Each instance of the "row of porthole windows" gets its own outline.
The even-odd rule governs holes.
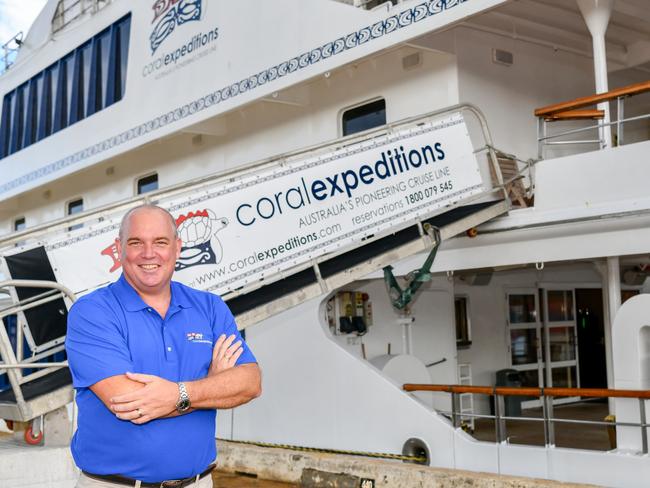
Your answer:
[[[136,179],[135,190],[138,195],[150,192],[158,189],[159,187],[157,173],[153,173]],[[65,205],[65,211],[68,216],[80,213],[84,210],[84,201],[82,197],[68,201]],[[13,230],[17,232],[27,229],[27,223],[25,215],[13,219]],[[82,224],[77,224],[68,228],[68,230],[73,230],[84,226]]]
[[[384,98],[370,101],[343,111],[341,118],[341,127],[343,136],[349,135],[386,124],[386,104]],[[156,172],[137,179],[135,190],[138,195],[159,189],[158,176]],[[82,212],[84,208],[83,198],[78,198],[66,203],[66,215],[72,215]],[[14,231],[20,231],[26,229],[26,218],[23,216],[14,219],[13,228]],[[81,227],[83,224],[78,224],[69,228],[71,230]]]

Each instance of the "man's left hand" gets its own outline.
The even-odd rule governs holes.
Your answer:
[[[143,424],[152,420],[166,416],[175,411],[176,404],[179,397],[179,391],[177,383],[172,382],[154,375],[131,373],[127,372],[126,376],[131,380],[144,384],[144,388],[111,398],[111,409],[119,419],[128,420],[135,424]]]

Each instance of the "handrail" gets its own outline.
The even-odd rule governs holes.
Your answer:
[[[24,32],[20,31],[0,47],[3,52],[2,57],[3,63],[0,67],[0,74],[1,74],[8,70],[13,63],[15,59],[10,59],[11,56],[15,56],[23,42],[23,33]],[[16,47],[9,47],[13,41]]]
[[[497,443],[507,442],[506,425],[506,420],[529,421],[542,422],[544,427],[544,437],[546,447],[555,447],[555,434],[554,427],[555,423],[570,423],[615,426],[636,427],[641,429],[641,450],[643,454],[649,454],[647,429],[650,425],[646,421],[646,400],[650,399],[650,390],[601,389],[597,388],[557,388],[486,386],[429,384],[403,384],[403,390],[410,392],[441,392],[450,393],[452,397],[452,411],[447,413],[438,409],[438,413],[450,415],[452,424],[455,428],[462,428],[462,419],[471,418],[495,418],[495,438]],[[627,422],[583,420],[573,420],[553,417],[553,397],[585,397],[608,398],[634,398],[638,400],[640,422]],[[543,418],[534,417],[508,416],[505,406],[505,396],[539,397],[541,401]],[[460,394],[480,394],[494,396],[494,415],[481,415],[460,410]]]
[[[53,281],[37,280],[29,280],[13,279],[0,282],[0,289],[12,287],[15,288],[38,288],[55,289],[65,295],[74,302],[76,299],[76,295],[71,290],[57,282]]]
[[[421,391],[425,391],[455,393],[467,393],[508,396],[571,397],[580,396],[584,397],[607,398],[637,398],[650,399],[650,390],[632,390],[610,389],[580,388],[556,388],[518,387],[458,385],[414,384],[404,384],[403,389],[410,392]]]
[[[576,109],[566,111],[556,112],[551,115],[545,116],[545,120],[549,121],[570,120],[589,120],[604,119],[604,110],[592,109]]]
[[[572,100],[551,105],[539,108],[534,111],[535,117],[549,117],[559,112],[563,112],[577,109],[616,99],[622,97],[632,96],[650,91],[650,80],[633,84],[606,92],[584,97],[577,98]]]
[[[63,297],[75,302],[77,297],[71,290],[57,282],[38,280],[11,279],[4,281],[0,281],[0,290],[10,288],[30,288],[45,289],[45,292],[18,301],[6,308],[0,310],[0,359],[0,374],[7,374],[21,418],[26,420],[30,418],[31,411],[23,394],[22,385],[28,382],[46,375],[58,369],[67,367],[67,361],[35,363],[63,350],[63,344],[53,347],[42,345],[47,349],[39,353],[38,348],[34,350],[34,354],[29,358],[23,358],[23,327],[17,326],[15,339],[16,351],[14,351],[6,329],[1,322],[3,317],[25,311]],[[26,375],[21,372],[25,369],[35,369],[36,371]]]

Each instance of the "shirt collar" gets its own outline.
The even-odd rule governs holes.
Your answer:
[[[131,285],[122,274],[118,280],[114,284],[114,289],[119,300],[127,310],[133,312],[145,309],[150,308],[142,299],[135,289]],[[191,303],[179,283],[173,281],[170,283],[171,289],[171,299],[169,311],[173,311],[180,308],[191,308]]]

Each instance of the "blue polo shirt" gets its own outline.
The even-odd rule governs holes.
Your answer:
[[[74,386],[77,391],[78,427],[72,441],[71,450],[77,466],[85,471],[96,474],[118,474],[149,482],[193,476],[205,470],[216,457],[215,432],[216,410],[198,410],[178,417],[159,419],[140,425],[118,419],[88,387],[106,378],[130,372],[156,375],[174,382],[201,379],[207,376],[212,357],[213,345],[221,334],[234,334],[241,340],[234,318],[226,305],[217,295],[195,290],[176,282],[171,282],[171,303],[164,319],[152,308],[148,307],[123,276],[116,282],[82,297],[72,306],[68,318],[66,349]],[[237,364],[256,362],[246,343]]]

